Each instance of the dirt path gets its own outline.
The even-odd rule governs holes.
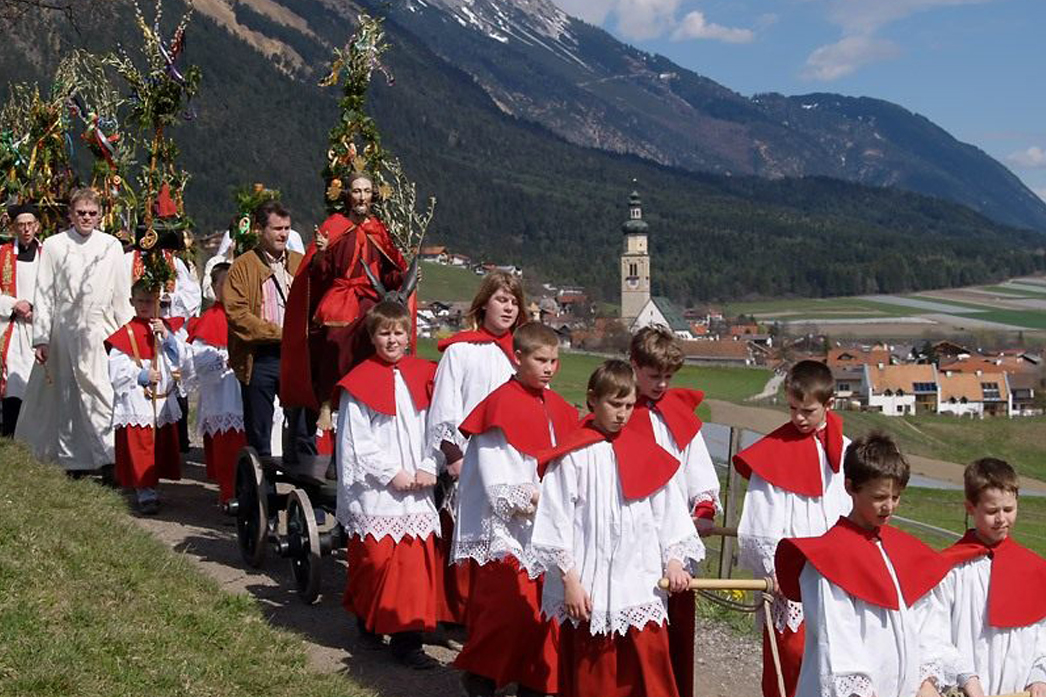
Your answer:
[[[781,411],[760,407],[744,406],[718,400],[705,400],[711,409],[712,422],[732,426],[738,426],[758,432],[768,433],[782,424],[785,416]],[[933,479],[962,486],[964,465],[917,455],[907,455],[914,473]],[[1021,481],[1021,488],[1046,492],[1046,482],[1022,476]]]
[[[301,635],[311,667],[319,672],[344,674],[360,685],[383,697],[454,696],[462,694],[457,672],[448,666],[456,652],[440,645],[426,645],[426,650],[446,667],[425,673],[407,670],[394,663],[385,652],[357,650],[355,625],[340,604],[345,578],[345,564],[341,557],[324,559],[322,595],[314,606],[305,606],[297,597],[287,561],[270,557],[261,570],[250,569],[241,561],[236,541],[234,520],[218,512],[216,487],[205,480],[198,449],[193,451],[184,470],[185,480],[160,484],[163,507],[158,517],[148,518],[134,514],[136,522],[176,551],[186,555],[227,591],[252,595],[272,624]],[[699,620],[696,670],[700,677],[698,697],[754,696],[759,694],[759,646],[755,637],[742,637],[728,628]],[[452,639],[463,641],[462,635],[451,635]]]

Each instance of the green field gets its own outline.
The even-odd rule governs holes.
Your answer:
[[[997,292],[1018,297],[1029,298],[1040,298],[1046,295],[1046,285],[1036,286],[1029,283],[1023,283],[1028,288],[1016,288],[1009,286],[1003,286],[997,285],[980,287],[987,291]]]
[[[771,375],[771,370],[759,368],[706,367],[686,365],[682,368],[674,380],[673,385],[702,389],[708,399],[717,399],[734,402],[742,402],[746,398],[760,393]],[[562,350],[560,357],[560,369],[551,385],[567,400],[577,405],[584,405],[584,396],[588,378],[605,357]],[[419,344],[419,356],[438,360],[439,355],[433,340],[420,339]],[[710,416],[708,406],[702,405],[697,412],[706,421]]]
[[[56,468],[34,462],[26,450],[7,441],[0,445],[0,590],[0,694],[22,697],[255,697],[259,695],[287,697],[343,697],[369,694],[343,675],[317,675],[309,671],[302,642],[292,633],[271,629],[252,597],[227,593],[184,558],[138,527],[128,517],[124,499],[90,480],[71,481]]]
[[[856,298],[847,297],[843,298],[775,300],[727,303],[723,307],[724,315],[732,317],[741,314],[758,316],[770,314],[774,317],[766,317],[766,321],[781,320],[791,320],[797,318],[835,318],[854,317],[858,318],[877,317],[902,317],[918,315],[921,311],[917,309]]]
[[[482,277],[464,268],[448,266],[432,262],[425,262],[420,264],[421,278],[419,285],[419,295],[421,300],[429,302],[437,300],[445,302],[464,302],[471,301],[482,281]]]

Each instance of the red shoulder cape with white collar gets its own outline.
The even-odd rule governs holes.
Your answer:
[[[821,575],[853,596],[871,604],[891,610],[899,610],[899,600],[887,567],[875,542],[880,541],[894,568],[906,607],[912,605],[941,581],[951,567],[939,553],[907,533],[889,526],[871,530],[864,529],[844,516],[826,533],[818,537],[786,538],[779,543],[775,556],[775,571],[782,591],[790,600],[801,601],[799,576],[806,563],[812,564]]]
[[[481,327],[480,329],[458,332],[452,336],[439,341],[437,345],[439,352],[444,352],[449,346],[459,343],[472,343],[481,344],[490,343],[497,344],[509,360],[512,365],[516,364],[514,354],[512,332],[508,331],[499,337]]]
[[[553,445],[548,428],[551,422],[557,444],[579,425],[577,410],[551,389],[535,390],[527,387],[514,378],[510,378],[478,404],[459,427],[460,432],[471,437],[497,427],[503,432],[507,441],[517,450],[534,458]]]
[[[189,319],[187,327],[187,343],[191,344],[198,339],[211,346],[222,348],[228,347],[228,326],[227,317],[224,307],[220,302],[216,302],[198,317]]]
[[[434,362],[407,355],[395,364],[388,363],[375,356],[363,360],[336,384],[358,400],[377,412],[392,416],[396,414],[395,395],[394,370],[398,370],[403,378],[416,409],[420,411],[428,407],[430,403],[436,366]]]
[[[785,424],[734,456],[733,463],[739,474],[748,479],[753,471],[771,484],[797,494],[808,496],[820,496],[824,494],[820,471],[820,463],[814,433],[803,434],[790,422]],[[842,418],[830,410],[826,415],[826,452],[830,467],[837,473],[841,470],[843,450]]]
[[[679,461],[668,452],[637,431],[624,428],[616,434],[606,434],[596,428],[590,415],[583,421],[582,426],[554,447],[540,454],[538,458],[538,474],[543,477],[549,463],[553,460],[598,442],[605,441],[611,443],[615,456],[622,493],[626,499],[631,500],[647,497],[668,483],[679,467]]]
[[[150,330],[148,320],[135,317],[105,340],[106,351],[115,349],[135,358],[135,348],[137,348],[137,358],[144,360],[152,360],[155,354],[154,336]],[[184,323],[184,318],[176,317],[162,318],[164,324],[170,332],[177,332]],[[130,334],[134,335],[135,345],[132,345]]]
[[[685,388],[671,388],[665,392],[659,400],[642,404],[637,404],[625,428],[636,431],[647,437],[654,438],[650,412],[653,411],[659,414],[670,432],[678,450],[684,450],[699,432],[703,424],[694,412],[703,400],[704,392]]]
[[[1046,560],[1009,537],[995,545],[989,546],[980,541],[972,528],[956,543],[942,552],[950,568],[984,555],[991,557],[991,567],[988,597],[988,621],[991,626],[999,628],[1013,628],[1034,624],[1046,617],[1046,595],[1041,590],[1046,588]],[[1028,592],[1032,589],[1041,589],[1040,592]]]

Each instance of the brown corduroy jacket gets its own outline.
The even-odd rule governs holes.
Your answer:
[[[253,365],[253,352],[261,344],[280,344],[282,328],[261,318],[263,294],[262,286],[273,274],[257,248],[237,257],[230,268],[223,289],[223,302],[228,318],[228,349],[230,366],[239,380],[245,384],[249,382]],[[288,250],[286,254],[286,268],[291,275],[295,274],[303,258],[302,254]]]

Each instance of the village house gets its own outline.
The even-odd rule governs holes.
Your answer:
[[[937,413],[939,391],[935,366],[927,364],[891,365],[879,363],[875,365],[865,365],[866,376],[865,397],[864,402],[868,411],[877,411],[890,416],[899,416],[923,413]]]
[[[940,393],[938,413],[981,418],[985,416],[1012,416],[1013,412],[1012,396],[1006,374],[1001,372],[989,373],[978,371],[970,373],[960,373],[945,371],[938,374]]]
[[[695,338],[691,331],[690,324],[685,320],[680,309],[667,298],[660,296],[652,296],[643,306],[628,328],[630,332],[634,334],[640,329],[648,326],[661,325],[667,327],[679,338],[685,340],[691,340]]]
[[[753,345],[746,341],[716,339],[695,341],[687,340],[680,342],[686,363],[699,365],[746,366],[752,366],[756,364],[756,358],[753,351]]]
[[[445,265],[449,263],[449,254],[445,246],[423,246],[419,253],[421,261],[433,262]]]

